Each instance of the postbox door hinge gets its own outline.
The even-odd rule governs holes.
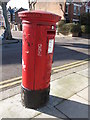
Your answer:
[[[47,37],[46,46],[46,54],[47,56],[48,46],[48,39]]]

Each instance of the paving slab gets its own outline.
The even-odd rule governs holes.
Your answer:
[[[66,76],[72,73],[75,73],[76,72],[87,68],[87,64],[85,64],[85,66],[84,64],[82,68],[82,66],[75,67],[71,69],[69,69],[55,73],[54,72],[51,76],[51,81],[53,81],[60,78],[64,76]]]
[[[90,101],[90,99],[88,99],[88,89],[90,89],[90,86],[88,86],[88,87],[77,93],[77,95],[88,101]]]
[[[55,106],[65,100],[66,99],[60,98],[58,95],[58,97],[53,94],[50,93],[49,98],[49,100],[47,104],[48,107],[51,108]]]
[[[67,99],[73,101],[80,103],[87,105],[88,105],[88,101],[82,98],[76,94],[71,97]]]
[[[87,104],[89,103],[80,97],[76,95],[73,96],[67,100],[60,104],[55,107],[63,113],[70,118],[88,118],[88,105]]]
[[[55,118],[56,119],[56,117],[54,117],[54,116],[43,113],[41,113],[41,114],[31,120],[35,120],[37,118],[44,118],[42,119],[51,118]]]
[[[63,118],[59,118],[49,115],[43,113],[41,114],[31,120],[36,120],[36,118],[40,120],[39,118],[42,118],[44,120],[49,119],[53,120],[51,119],[56,120],[65,120]],[[66,120],[68,120],[67,117]]]
[[[50,109],[49,107],[46,106],[41,108],[41,109],[38,109],[38,111],[40,111],[42,114],[40,114],[38,117],[41,117],[42,118],[42,115],[45,118],[45,116],[48,116],[50,118],[51,117],[52,118],[52,117],[55,117],[55,118],[67,118],[64,114],[61,113],[59,110],[56,109],[55,107],[51,107]],[[44,115],[46,115],[44,116]]]
[[[16,95],[12,97],[2,101],[0,101],[0,105],[2,108],[0,110],[0,117],[5,118],[31,118],[39,114],[40,114],[40,112],[32,109],[28,109],[22,106],[21,101],[21,95],[19,94],[17,95]]]
[[[0,100],[3,100],[7,98],[11,97],[17,94],[20,94],[21,90],[21,86],[20,85],[18,86],[10,88],[12,89],[7,89],[3,91],[0,92]]]
[[[51,94],[59,99],[60,99],[60,103],[63,99],[66,99],[70,97],[76,93],[67,89],[63,86],[61,85],[62,86],[58,85],[58,82],[57,85],[55,85],[53,89],[51,87]],[[54,85],[54,84],[53,83],[53,85]],[[52,85],[51,84],[51,86],[52,86]]]
[[[63,96],[69,92],[70,94],[72,90],[72,94],[75,93],[79,92],[79,91],[88,86],[88,78],[78,74],[74,73],[72,74],[70,74],[61,78],[54,81],[52,81],[51,86],[51,88],[55,95],[56,94],[58,93],[56,92],[60,93],[62,89],[62,94]],[[67,89],[68,92],[66,92]]]
[[[88,96],[86,95],[87,91],[86,87],[88,86],[88,78],[85,76],[81,74],[79,74],[75,72],[67,75],[63,75],[63,77],[60,77],[58,73],[57,77],[54,79],[55,80],[50,82],[51,86],[50,93],[49,99],[50,97],[50,99],[46,106],[41,108],[41,109],[34,110],[32,109],[28,109],[22,106],[21,101],[21,95],[19,94],[5,100],[1,101],[0,102],[0,107],[1,105],[2,109],[0,109],[0,116],[1,116],[5,118],[35,118],[55,118],[55,119],[57,118],[61,120],[64,120],[66,118],[85,118],[89,115],[86,114],[88,113],[87,108],[88,108],[87,104],[88,104],[86,97]],[[85,90],[85,91],[82,90],[86,89]],[[8,90],[7,93],[8,95]],[[58,76],[58,80],[57,78]]]
[[[87,69],[80,71],[77,72],[77,73],[86,77],[90,77],[90,74],[88,72],[88,67]]]
[[[66,118],[66,116],[52,106],[52,107],[48,105],[49,107],[46,106],[41,108],[42,109],[39,109],[35,110],[26,108],[22,106],[21,101],[21,95],[19,94],[17,95],[16,95],[7,99],[6,99],[2,101],[0,101],[0,107],[1,105],[2,109],[0,109],[0,116],[3,118],[32,118],[36,116],[40,115],[40,113],[46,114],[50,117],[49,118],[53,116],[54,117],[62,118]]]

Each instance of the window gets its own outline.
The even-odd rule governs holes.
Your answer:
[[[80,6],[78,6],[78,15],[80,15]]]
[[[90,9],[88,8],[86,8],[86,12],[89,12],[90,14]]]
[[[66,4],[66,13],[68,13],[68,4]]]
[[[74,15],[76,15],[76,6],[74,4]]]
[[[67,2],[66,4],[65,13],[68,14],[69,10],[69,5],[71,4]]]

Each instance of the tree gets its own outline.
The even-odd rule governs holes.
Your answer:
[[[10,24],[8,20],[7,13],[7,6],[6,8],[7,2],[0,2],[1,7],[2,7],[4,19],[5,21],[5,25],[7,26],[5,26],[4,39],[8,39],[8,40],[12,39],[11,29],[10,28]]]
[[[31,10],[35,10],[35,5],[37,2],[37,0],[28,0],[29,6],[29,8],[30,12]]]

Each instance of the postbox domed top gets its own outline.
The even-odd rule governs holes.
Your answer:
[[[25,20],[31,22],[51,22],[55,23],[61,20],[61,16],[48,12],[37,10],[33,11],[23,11],[18,13],[19,17],[23,20]]]

